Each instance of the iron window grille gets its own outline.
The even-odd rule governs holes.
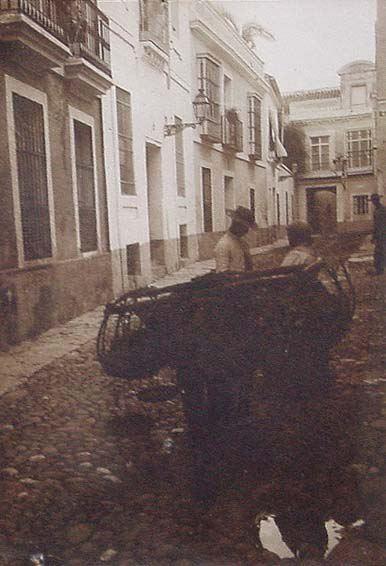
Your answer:
[[[133,138],[132,117],[131,94],[117,87],[116,92],[118,135],[119,158],[120,170],[120,177],[121,193],[127,195],[136,195],[133,156]]]
[[[76,158],[76,170],[77,188],[80,242],[80,248],[82,253],[93,251],[97,250],[96,203],[95,198],[94,163],[93,157],[92,138],[92,131],[91,127],[74,119],[75,154]]]
[[[369,199],[368,195],[354,195],[353,198],[353,212],[355,216],[361,215],[365,215],[369,214]]]
[[[17,169],[20,201],[24,256],[25,261],[52,257],[50,218],[48,193],[46,148],[44,130],[43,106],[18,94],[13,93],[13,101],[16,143]]]

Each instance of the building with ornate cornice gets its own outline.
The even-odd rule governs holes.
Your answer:
[[[385,0],[378,0],[377,7],[376,34],[376,100],[375,117],[377,141],[376,164],[378,184],[378,193],[384,195],[386,192],[386,4]]]
[[[196,219],[199,256],[203,258],[212,257],[214,244],[229,225],[226,210],[242,205],[254,210],[259,230],[249,235],[252,245],[259,245],[271,242],[281,233],[285,233],[285,226],[292,221],[294,204],[293,175],[281,162],[286,153],[282,143],[282,117],[283,101],[275,79],[264,72],[264,63],[243,38],[232,21],[227,19],[216,7],[215,3],[198,0],[191,3],[192,65],[192,89],[200,88],[209,97],[211,106],[210,117],[202,126],[196,129],[194,137],[194,158],[196,193]]]
[[[374,171],[375,135],[374,115],[373,111],[375,88],[375,65],[368,61],[356,61],[344,66],[338,71],[340,86],[336,88],[327,88],[289,93],[285,96],[286,106],[286,120],[288,135],[298,137],[302,145],[300,155],[289,150],[289,164],[296,173],[296,190],[297,212],[299,220],[308,221],[312,226],[314,233],[328,234],[335,231],[354,230],[368,230],[371,225],[371,208],[369,198],[372,193],[376,191],[376,179]]]

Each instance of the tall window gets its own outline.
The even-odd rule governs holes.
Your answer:
[[[216,122],[220,122],[220,67],[210,59],[204,56],[198,57],[198,83],[199,89],[203,89],[210,102],[210,105],[208,118]]]
[[[260,160],[262,158],[261,125],[261,100],[256,96],[252,95],[248,97],[248,118],[249,140],[249,154],[255,158]]]
[[[362,215],[367,215],[369,212],[369,198],[367,194],[363,195],[357,195],[353,196],[353,212],[355,216]]]
[[[76,171],[79,223],[81,252],[95,251],[97,247],[96,208],[95,195],[94,166],[92,142],[92,131],[91,127],[74,119],[75,156],[76,158]]]
[[[127,274],[130,276],[141,274],[140,246],[138,242],[133,244],[126,245],[127,267]]]
[[[185,224],[180,224],[179,227],[179,254],[181,258],[185,258],[189,257],[188,248],[188,244],[187,225]]]
[[[202,174],[203,208],[203,216],[204,232],[213,232],[212,204],[212,197],[211,174],[211,170],[207,168],[202,168]]]
[[[277,224],[280,225],[281,223],[281,216],[280,199],[280,195],[278,192],[276,196],[277,204]]]
[[[15,124],[18,182],[20,195],[21,217],[25,260],[30,260],[46,258],[52,255],[50,222],[48,192],[46,150],[44,132],[43,106],[14,92],[13,97],[14,118]]]
[[[362,130],[348,131],[346,134],[346,139],[348,158],[348,166],[351,168],[370,167],[372,163],[372,150],[371,129],[364,129]]]
[[[133,145],[132,122],[131,98],[130,93],[116,87],[117,114],[118,132],[120,174],[121,194],[135,195],[135,186],[133,160]]]
[[[185,173],[184,156],[183,137],[183,133],[180,129],[175,136],[175,148],[176,170],[177,195],[183,197],[185,196]],[[179,117],[175,116],[175,125],[182,125],[182,121]]]
[[[251,188],[249,192],[250,200],[250,208],[253,214],[253,217],[256,221],[256,202],[255,189]]]
[[[313,171],[324,170],[329,169],[330,164],[329,151],[329,136],[317,136],[310,138],[311,144],[311,167]]]

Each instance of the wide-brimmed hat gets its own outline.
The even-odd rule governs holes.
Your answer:
[[[237,210],[227,209],[226,214],[233,220],[244,223],[249,228],[253,229],[257,229],[257,225],[254,216],[253,212],[249,209],[243,206],[239,206],[235,209]]]

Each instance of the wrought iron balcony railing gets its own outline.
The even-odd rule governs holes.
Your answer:
[[[53,35],[58,39],[67,44],[66,22],[64,4],[55,0],[0,0],[0,15],[3,13],[17,13],[26,15]]]
[[[222,143],[225,148],[237,152],[243,152],[243,125],[242,121],[238,117],[237,112],[233,111],[227,111],[222,118]]]
[[[70,46],[74,54],[78,56],[83,57],[91,62],[102,70],[110,74],[110,54],[109,31],[109,19],[96,5],[92,0],[75,0],[70,10],[69,17],[67,21],[67,29]]]
[[[20,14],[25,15],[66,45],[70,47],[74,55],[83,57],[105,72],[110,73],[109,19],[99,10],[96,3],[92,0],[0,0],[0,14]]]

